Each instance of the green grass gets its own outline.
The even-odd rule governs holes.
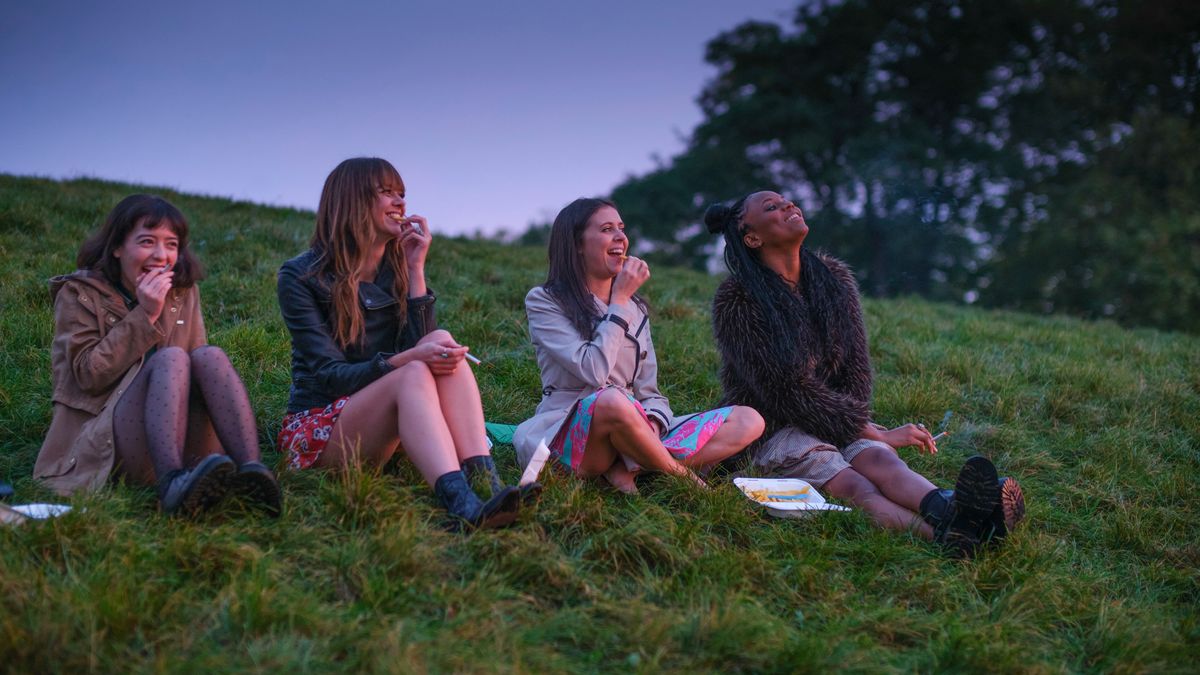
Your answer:
[[[952,409],[954,434],[935,458],[904,453],[916,469],[947,485],[964,457],[982,451],[1023,482],[1030,503],[1028,520],[1003,549],[970,563],[953,562],[908,536],[875,530],[859,512],[786,522],[761,516],[724,481],[707,494],[661,478],[632,499],[550,472],[541,506],[508,530],[465,537],[444,532],[430,491],[405,464],[380,473],[282,475],[288,510],[278,523],[221,512],[197,523],[159,517],[151,491],[122,485],[72,500],[77,512],[52,521],[0,529],[0,669],[7,672],[280,671],[869,671],[1191,672],[1200,648],[1200,338],[899,299],[865,302],[877,378],[875,409],[881,423],[935,422]],[[19,502],[51,498],[28,478],[50,416],[49,348],[53,318],[44,280],[72,269],[76,246],[120,197],[140,187],[85,180],[63,182],[0,176],[0,477],[16,484]],[[312,214],[158,190],[190,216],[196,249],[212,274],[202,285],[210,341],[228,351],[249,387],[268,462],[287,395],[289,344],[275,305],[274,271],[307,242]],[[521,310],[525,290],[544,279],[544,252],[489,243],[438,240],[429,269],[443,325],[493,365],[478,370],[488,419],[516,423],[533,412],[540,385]],[[646,291],[653,305],[663,388],[678,411],[710,406],[719,393],[707,308],[717,280],[685,271],[656,268]],[[510,479],[517,474],[511,447],[495,451]]]

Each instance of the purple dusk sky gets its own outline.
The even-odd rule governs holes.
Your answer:
[[[93,176],[276,204],[314,208],[325,176],[342,158],[374,154],[392,160],[407,181],[411,211],[427,216],[436,232],[523,231],[530,222],[548,220],[573,197],[606,193],[626,176],[654,168],[654,156],[671,157],[701,117],[694,99],[715,71],[702,61],[706,40],[748,19],[787,21],[796,0],[587,1],[343,2],[304,0],[264,2],[72,2],[42,0],[0,4],[0,172],[55,177]]]

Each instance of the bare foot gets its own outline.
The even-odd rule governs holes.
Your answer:
[[[631,495],[638,495],[638,489],[634,480],[636,474],[627,469],[623,462],[619,458],[603,475],[614,488],[623,493]]]

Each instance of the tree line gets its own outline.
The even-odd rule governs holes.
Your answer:
[[[627,178],[611,195],[640,239],[652,244],[654,258],[704,268],[718,243],[699,224],[705,205],[766,187],[794,197],[807,213],[811,244],[845,259],[855,268],[864,291],[877,297],[906,294],[1040,312],[1060,312],[1193,332],[1200,328],[1200,5],[1192,0],[1108,1],[849,0],[801,3],[789,25],[749,21],[710,40],[705,59],[718,70],[697,98],[704,116],[682,151],[648,174]]]

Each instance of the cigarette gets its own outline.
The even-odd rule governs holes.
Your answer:
[[[932,441],[936,441],[940,439],[945,436],[949,435],[950,431],[944,431],[932,437]]]
[[[622,261],[624,261],[628,259],[628,256],[626,255],[622,255],[621,258]]]
[[[483,362],[478,358],[474,356],[469,353],[465,354],[465,358],[475,365],[481,365]]]

